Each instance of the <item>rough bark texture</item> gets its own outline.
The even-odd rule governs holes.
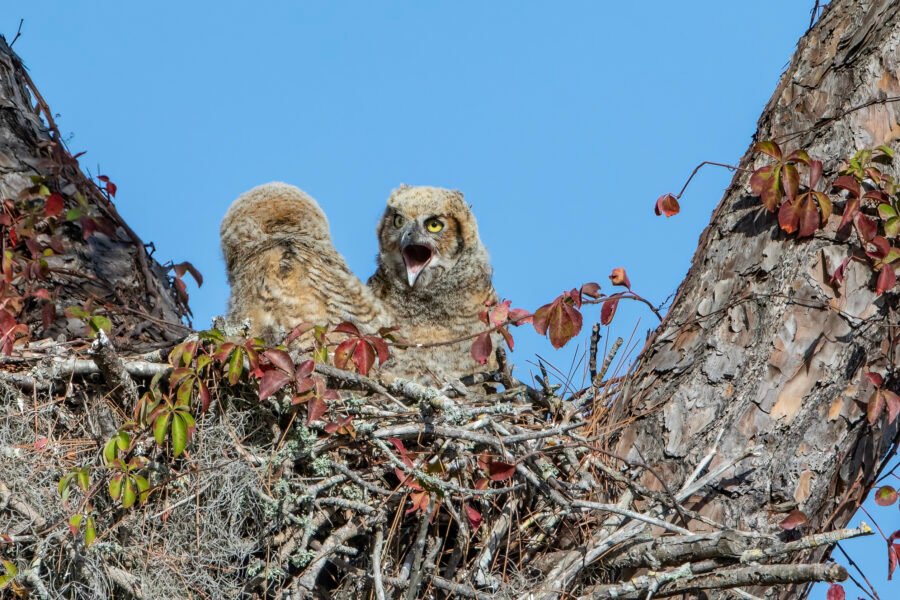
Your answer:
[[[186,314],[186,305],[180,303],[162,267],[148,255],[140,239],[121,218],[114,207],[95,184],[84,176],[61,140],[50,111],[28,77],[18,58],[0,36],[0,198],[22,199],[32,185],[32,176],[41,176],[50,190],[62,194],[67,209],[77,208],[76,194],[84,198],[89,208],[86,212],[109,230],[109,235],[97,232],[84,239],[83,228],[75,221],[62,225],[61,235],[67,250],[47,258],[51,272],[45,287],[59,290],[59,301],[56,307],[58,317],[68,305],[80,305],[90,299],[93,305],[110,316],[114,324],[113,337],[120,348],[143,348],[157,344],[166,344],[184,335],[186,328],[181,325],[181,317]],[[33,313],[39,309],[38,303],[31,303],[21,320],[32,324],[32,337],[78,337],[83,331],[85,325],[76,319],[58,319],[45,329],[39,325],[41,319]]]
[[[694,507],[712,518],[742,529],[771,531],[796,506],[809,515],[814,532],[845,525],[873,482],[884,457],[896,440],[897,430],[884,419],[872,428],[865,419],[865,404],[873,391],[862,376],[864,370],[887,374],[890,384],[899,359],[897,291],[876,298],[872,270],[864,263],[850,262],[845,281],[834,289],[828,279],[853,245],[834,231],[838,217],[811,239],[799,240],[780,231],[776,220],[749,191],[749,172],[739,170],[702,236],[691,267],[669,313],[642,355],[630,390],[622,400],[620,418],[632,418],[616,441],[619,454],[652,464],[674,489],[715,446],[719,449],[711,467],[755,446],[760,455],[744,462],[718,493],[694,499]],[[858,149],[885,144],[900,149],[900,2],[888,0],[838,0],[830,4],[818,23],[800,40],[797,51],[761,117],[754,140],[776,140],[787,150],[803,148],[824,161],[827,176]],[[749,149],[739,165],[750,170],[766,162]],[[660,483],[647,473],[644,483],[659,489]],[[793,597],[798,591],[781,589],[781,597]]]

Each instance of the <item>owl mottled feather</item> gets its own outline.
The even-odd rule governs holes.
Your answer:
[[[441,188],[401,186],[391,194],[384,214],[377,228],[379,250],[377,271],[367,283],[377,298],[381,300],[390,320],[400,325],[403,336],[413,344],[434,344],[477,334],[487,327],[477,318],[487,303],[497,299],[491,280],[492,272],[487,251],[480,238],[475,218],[460,192]],[[485,368],[471,357],[472,339],[452,344],[398,351],[389,368],[396,373],[442,384],[447,378],[458,378]]]
[[[250,318],[251,335],[261,336],[271,343],[279,341],[282,336],[301,323],[332,326],[348,320],[370,332],[383,326],[381,304],[351,271],[332,243],[327,219],[315,200],[294,186],[275,182],[256,187],[240,196],[230,207],[221,225],[221,240],[231,291],[228,307],[228,320],[235,324]]]

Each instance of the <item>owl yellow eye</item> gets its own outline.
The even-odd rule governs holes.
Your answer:
[[[405,220],[403,216],[399,214],[395,214],[393,218],[393,224],[395,228],[399,228],[403,226]]]
[[[444,228],[444,224],[440,220],[436,219],[430,219],[425,222],[426,230],[432,233],[438,233]]]

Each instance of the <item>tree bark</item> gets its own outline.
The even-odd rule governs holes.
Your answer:
[[[897,288],[876,298],[872,271],[866,263],[850,262],[844,282],[832,288],[829,279],[844,257],[859,250],[836,232],[837,216],[811,239],[800,240],[781,231],[776,220],[749,191],[749,170],[738,171],[700,240],[691,267],[666,318],[644,348],[628,391],[620,399],[613,419],[621,428],[614,444],[618,455],[649,464],[675,490],[710,451],[717,450],[710,468],[756,446],[759,454],[741,463],[719,492],[694,499],[694,509],[733,527],[771,532],[792,508],[798,507],[809,516],[811,531],[830,530],[846,524],[871,487],[886,455],[897,441],[897,427],[885,418],[870,427],[864,410],[873,388],[862,375],[869,370],[885,374],[889,387],[897,388],[898,328]],[[775,140],[787,151],[802,147],[825,162],[825,173],[833,175],[857,149],[885,144],[900,149],[900,2],[893,0],[837,0],[828,5],[818,23],[800,40],[795,54],[760,119],[754,141]],[[754,169],[767,162],[750,148],[739,163],[743,169]],[[779,597],[803,597],[801,590],[783,587]],[[658,490],[663,486],[648,472],[643,483]]]
[[[43,287],[59,292],[54,298],[56,319],[46,325],[42,324],[39,301],[27,301],[18,320],[29,324],[32,338],[80,337],[85,325],[77,319],[64,318],[64,309],[72,305],[85,306],[108,316],[113,322],[113,337],[118,347],[136,349],[164,345],[184,336],[187,330],[181,323],[182,317],[189,315],[185,302],[180,301],[164,269],[148,254],[141,239],[121,218],[110,200],[95,183],[83,175],[76,160],[67,150],[53,121],[52,113],[32,83],[20,59],[0,36],[0,198],[25,199],[34,194],[28,189],[35,185],[31,177],[40,177],[50,191],[58,193],[65,199],[65,209],[79,209],[110,231],[89,233],[84,222],[74,219],[60,224],[57,233],[66,249],[47,258],[49,272]],[[84,206],[76,200],[78,195],[85,200]],[[33,228],[42,232],[40,222]]]

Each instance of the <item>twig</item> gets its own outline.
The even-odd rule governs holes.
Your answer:
[[[124,361],[120,358],[105,331],[101,329],[98,333],[97,337],[90,347],[89,354],[102,374],[112,392],[124,401],[124,405],[128,407],[134,406],[139,398],[139,392],[136,384],[126,369]]]

